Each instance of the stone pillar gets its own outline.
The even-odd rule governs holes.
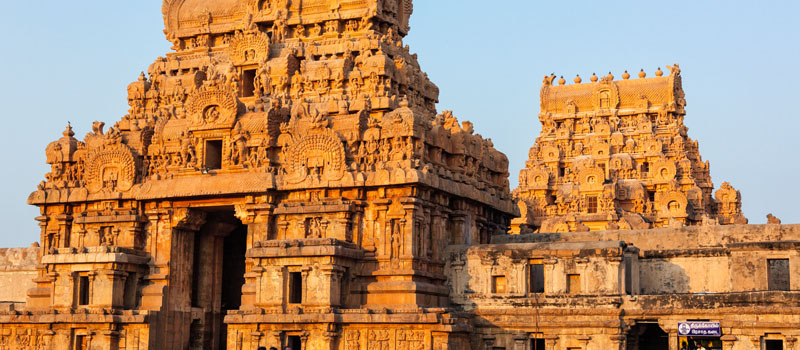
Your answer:
[[[757,336],[755,336],[750,339],[753,345],[753,349],[760,350],[761,348],[761,337]]]
[[[545,344],[546,350],[556,350],[556,346],[559,338],[557,335],[547,335],[543,338],[545,339]]]
[[[310,348],[308,345],[309,334],[308,332],[304,332],[300,334],[301,344],[301,349],[298,350],[310,350]]]
[[[723,346],[723,350],[732,350],[734,344],[737,339],[735,336],[731,335],[725,335],[721,337],[722,344]]]
[[[254,331],[250,333],[251,338],[250,342],[253,349],[257,349],[261,344],[261,338],[264,337],[264,333],[258,331]]]
[[[623,335],[612,335],[610,338],[612,346],[612,350],[625,350],[626,348],[625,339],[627,338]]]
[[[785,347],[786,350],[792,350],[796,349],[795,346],[797,342],[797,338],[792,336],[787,336],[785,339],[786,344]]]
[[[588,344],[592,337],[584,335],[583,336],[579,336],[576,338],[580,344],[582,349],[585,350],[588,348]]]
[[[116,331],[113,331],[109,330],[107,331],[103,331],[102,333],[103,337],[103,341],[108,347],[108,349],[115,349],[119,347],[119,339],[120,333]]]
[[[432,332],[433,344],[433,350],[449,350],[449,334],[440,332]]]
[[[273,345],[269,345],[275,347],[278,349],[282,349],[282,332],[280,331],[273,331],[272,334],[273,341]]]
[[[332,324],[327,326],[327,331],[322,334],[322,346],[318,349],[323,350],[334,350],[338,349],[337,342],[341,333],[336,331],[336,326]]]
[[[495,342],[495,338],[494,336],[486,335],[484,337],[483,335],[484,349],[488,350],[492,350],[493,346]]]
[[[679,342],[678,335],[676,330],[671,330],[668,332],[669,340],[669,348],[672,349],[679,349]]]
[[[514,346],[514,350],[525,350],[526,348],[526,342],[528,339],[527,335],[523,334],[519,334],[521,335],[515,335],[514,337],[514,341],[515,345]]]

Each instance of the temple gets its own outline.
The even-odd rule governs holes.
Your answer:
[[[529,159],[519,176],[519,188],[513,192],[523,215],[514,222],[514,233],[537,232],[563,232],[693,226],[711,221],[721,224],[747,224],[747,219],[742,215],[740,193],[726,182],[712,196],[713,186],[709,172],[709,163],[702,160],[697,142],[689,139],[684,121],[686,104],[679,66],[674,64],[668,77],[659,69],[651,79],[642,70],[635,80],[625,71],[622,80],[615,81],[611,73],[601,78],[593,75],[590,83],[583,83],[580,77],[575,77],[575,84],[567,85],[563,76],[555,86],[555,76],[546,76],[540,93],[542,131],[529,153]]]
[[[0,250],[0,281],[13,287],[0,290],[0,349],[101,350],[258,350],[268,348],[299,350],[484,350],[795,349],[800,327],[800,225],[783,225],[773,216],[767,225],[746,225],[739,192],[725,182],[715,193],[708,168],[683,124],[686,105],[677,64],[651,78],[607,77],[570,85],[546,76],[541,93],[541,130],[515,190],[509,191],[509,160],[468,121],[459,122],[451,111],[436,111],[438,91],[403,42],[413,8],[410,0],[163,0],[164,32],[174,47],[127,87],[129,113],[108,128],[100,121],[80,141],[70,126],[44,150],[51,170],[27,201],[39,208],[40,244],[29,249]]]

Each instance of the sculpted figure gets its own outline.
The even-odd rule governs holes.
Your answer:
[[[242,165],[246,161],[248,153],[247,144],[247,134],[243,131],[240,123],[237,123],[235,128],[237,133],[233,136],[232,140],[233,144],[233,153],[231,159],[232,163],[236,165]]]
[[[192,136],[182,132],[181,137],[180,151],[183,164],[181,164],[185,167],[195,167],[197,164],[197,160],[194,141]]]
[[[401,236],[400,229],[401,231],[401,226],[398,220],[393,220],[393,225],[391,235],[391,256],[393,259],[397,259],[400,257],[401,245]]]
[[[256,96],[267,96],[272,95],[272,85],[269,66],[263,63],[259,68],[257,72],[256,77],[254,84]]]
[[[286,36],[287,28],[286,21],[284,17],[284,13],[281,11],[279,11],[276,19],[273,24],[273,42],[278,43],[284,41]]]

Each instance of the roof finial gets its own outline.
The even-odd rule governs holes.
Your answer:
[[[661,77],[663,76],[663,72],[660,67],[659,67],[657,71],[656,70],[655,74],[657,77]]]
[[[622,78],[626,80],[628,80],[631,76],[628,72],[626,69],[622,75]]]
[[[614,79],[614,78],[613,74],[609,71],[608,75],[606,77],[608,81],[613,81]]]
[[[593,82],[594,83],[598,81],[598,78],[594,72],[590,78],[591,82]]]
[[[68,120],[68,124],[65,130],[62,134],[63,136],[68,137],[73,137],[75,134],[72,129],[71,124]]]
[[[582,81],[581,77],[578,75],[577,74],[574,80],[575,84],[580,84]]]
[[[639,78],[645,78],[646,76],[646,71],[645,73],[643,69],[642,68],[638,74]]]
[[[559,85],[565,85],[566,83],[566,81],[563,76],[560,76],[559,82],[558,80]]]

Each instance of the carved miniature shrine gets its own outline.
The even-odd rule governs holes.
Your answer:
[[[643,70],[635,80],[625,71],[622,80],[615,80],[611,73],[601,78],[593,75],[590,83],[583,83],[579,75],[570,86],[562,76],[555,86],[555,76],[545,76],[540,96],[542,132],[529,152],[529,159],[519,176],[519,188],[513,192],[523,216],[513,223],[515,233],[645,229],[716,223],[723,224],[747,224],[742,214],[740,193],[727,182],[712,196],[713,186],[709,173],[709,162],[702,162],[697,143],[688,137],[688,129],[683,122],[686,106],[679,67],[676,63],[666,77],[660,69],[649,79]]]

